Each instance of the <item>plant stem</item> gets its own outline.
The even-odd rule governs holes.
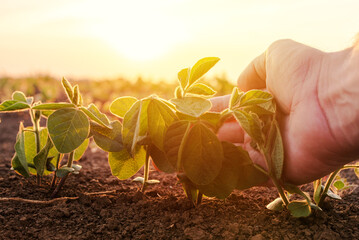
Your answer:
[[[281,197],[282,200],[285,206],[288,206],[289,202],[288,198],[287,197],[287,196],[283,190],[283,189],[280,185],[277,179],[274,178],[276,177],[271,177],[272,180],[275,186],[276,187],[280,197]]]
[[[59,164],[62,154],[59,153],[57,156],[56,167],[56,169],[54,173],[50,189],[51,191],[54,187],[56,182],[57,177],[56,174],[57,169],[58,171],[59,165]]]
[[[64,184],[69,174],[68,173],[65,177],[61,178],[60,182],[59,183],[56,188],[51,195],[51,198],[57,197],[56,196],[59,192]]]
[[[144,179],[142,189],[141,191],[144,192],[147,186],[147,184],[149,177],[149,173],[150,161],[148,151],[148,147],[146,147],[146,156],[144,168]]]
[[[196,205],[200,205],[202,201],[203,195],[201,192],[198,192]]]
[[[74,151],[72,151],[69,156],[68,162],[67,163],[67,167],[72,167],[74,158]]]
[[[259,147],[260,151],[265,158],[266,162],[265,160],[268,170],[268,175],[271,179],[273,183],[277,189],[278,192],[280,197],[282,200],[285,206],[288,206],[289,202],[288,198],[275,175],[272,171],[271,159],[269,155],[265,152],[264,148]]]
[[[69,172],[67,175],[62,178],[61,179],[59,183],[54,191],[51,196],[51,198],[54,198],[58,193],[60,191],[66,180],[69,175]],[[74,156],[74,151],[72,151],[69,156],[68,162],[67,163],[67,167],[72,167]]]
[[[322,204],[327,195],[327,193],[335,177],[339,172],[339,171],[343,169],[341,168],[338,169],[330,174],[328,180],[326,182],[325,186],[321,195],[318,203],[317,204],[320,208]]]
[[[34,132],[35,134],[36,152],[37,153],[39,153],[41,149],[40,134],[40,119],[36,117],[34,112],[31,108],[30,110],[30,114],[33,125]],[[41,185],[41,175],[37,174],[37,183],[40,187]]]

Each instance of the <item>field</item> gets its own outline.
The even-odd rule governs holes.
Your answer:
[[[358,239],[359,208],[357,204],[359,196],[359,189],[353,187],[342,193],[342,200],[327,199],[322,211],[317,211],[309,218],[292,218],[288,211],[274,212],[264,207],[278,196],[276,190],[264,187],[256,187],[242,191],[235,190],[225,201],[212,198],[204,198],[201,205],[193,207],[183,192],[175,174],[167,174],[155,171],[151,166],[151,179],[158,179],[161,184],[150,186],[143,195],[140,191],[140,185],[129,180],[120,181],[112,175],[107,160],[107,153],[98,148],[91,143],[85,154],[78,162],[84,166],[79,175],[70,175],[66,185],[57,198],[51,199],[47,188],[52,180],[49,176],[44,178],[42,187],[36,186],[36,177],[24,178],[10,170],[16,136],[21,119],[25,119],[24,126],[30,125],[31,121],[27,113],[0,114],[0,135],[0,239],[250,239],[254,240],[263,239]],[[167,99],[172,97],[175,83],[152,83],[139,79],[134,83],[121,79],[95,82],[78,81],[85,103],[94,103],[107,113],[110,101],[118,97],[129,95],[141,98],[155,92],[160,96]],[[60,81],[43,76],[23,79],[0,78],[0,101],[8,99],[13,91],[20,90],[44,102],[51,101],[67,101],[60,88]],[[218,95],[230,94],[233,86],[222,77],[206,82],[213,82],[212,86],[218,91]],[[354,185],[359,183],[351,170],[344,170],[341,175]],[[313,192],[312,184],[301,186],[302,190]],[[142,176],[143,169],[133,177]]]

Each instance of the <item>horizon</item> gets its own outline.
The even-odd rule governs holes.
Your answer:
[[[130,2],[109,0],[99,2],[95,1],[74,0],[52,1],[35,0],[31,1],[20,0],[2,2],[0,12],[0,36],[2,40],[0,44],[0,75],[11,76],[31,76],[39,74],[60,78],[63,76],[70,79],[114,79],[118,78],[135,79],[139,77],[156,81],[176,81],[178,71],[193,64],[202,57],[217,56],[222,59],[206,77],[226,75],[230,82],[234,83],[239,74],[256,56],[260,54],[274,41],[284,38],[289,38],[324,51],[337,51],[351,46],[358,31],[359,15],[359,2],[351,0],[340,1],[288,1],[280,0],[270,3],[264,0],[246,1],[227,0],[223,1],[156,0],[152,1],[135,0]]]

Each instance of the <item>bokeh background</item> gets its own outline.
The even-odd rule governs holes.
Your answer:
[[[60,86],[58,82],[63,76],[72,81],[87,82],[79,89],[92,92],[87,101],[110,100],[119,95],[133,94],[139,97],[154,92],[170,97],[179,70],[192,65],[200,58],[208,56],[220,57],[221,61],[206,75],[206,79],[222,94],[230,93],[231,85],[235,84],[236,78],[251,60],[264,51],[273,41],[284,38],[289,38],[326,51],[337,51],[350,46],[359,28],[359,1],[355,0],[334,1],[330,0],[272,0],[132,0],[103,0],[99,1],[85,0],[16,0],[12,1],[0,0],[0,101],[10,95],[13,90],[23,90],[27,95],[40,94],[39,99],[58,98],[56,93]]]

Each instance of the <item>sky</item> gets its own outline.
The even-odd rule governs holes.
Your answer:
[[[47,74],[60,79],[63,75],[69,79],[107,79],[121,77],[135,79],[140,76],[146,79],[171,81],[176,79],[178,71],[193,64],[202,57],[217,56],[222,59],[211,71],[208,76],[226,76],[231,82],[235,82],[237,77],[252,59],[263,52],[275,40],[287,38],[318,48],[323,51],[338,51],[351,45],[354,37],[359,30],[359,1],[355,0],[332,1],[328,0],[273,0],[146,0],[103,0],[99,1],[83,0],[12,0],[0,0],[0,76],[26,76],[40,74]]]

